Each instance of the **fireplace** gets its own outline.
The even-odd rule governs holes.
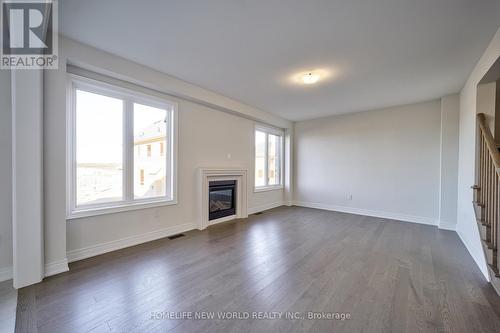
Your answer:
[[[240,168],[198,168],[198,184],[197,189],[198,195],[197,206],[198,208],[197,213],[198,221],[197,226],[199,230],[203,230],[213,224],[227,221],[231,219],[240,219],[248,217],[247,186],[247,170]],[[215,216],[224,211],[215,212],[216,208],[212,205],[215,214],[211,214],[210,203],[211,192],[209,188],[216,189],[214,185],[220,185],[234,187],[234,191],[231,192],[233,196],[232,200],[234,209],[229,211],[232,215],[220,218]],[[228,183],[218,183],[221,181],[228,181]],[[218,187],[219,191],[222,188]]]
[[[209,211],[209,220],[219,219],[220,218],[235,215],[236,213],[236,180],[225,180],[223,181],[209,181],[209,195],[208,197],[209,201],[208,207]]]

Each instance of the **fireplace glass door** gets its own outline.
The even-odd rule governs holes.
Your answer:
[[[210,181],[209,184],[209,220],[212,220],[236,214],[235,198],[236,194],[236,181]]]

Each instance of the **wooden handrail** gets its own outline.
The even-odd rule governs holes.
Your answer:
[[[486,122],[486,118],[483,112],[482,113],[477,114],[477,120],[482,133],[484,136],[485,142],[493,162],[496,169],[500,169],[500,154],[497,148],[497,146],[489,128]]]
[[[478,209],[476,211],[478,224],[485,251],[487,261],[490,266],[495,272],[495,274],[499,274],[500,262],[500,257],[497,253],[500,236],[500,154],[492,134],[489,127],[486,123],[486,119],[485,114],[481,113],[477,115],[477,121],[479,129],[477,135],[477,158],[475,166],[477,184],[472,186],[474,193],[474,204]]]

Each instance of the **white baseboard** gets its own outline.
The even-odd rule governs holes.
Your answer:
[[[46,264],[45,265],[45,277],[46,277],[69,271],[68,262],[68,261],[65,257],[65,259],[50,263]]]
[[[461,233],[457,230],[456,231],[456,232],[464,245],[475,262],[478,267],[485,277],[488,282],[491,282],[491,279],[489,275],[488,269],[486,266],[482,265],[485,261],[480,261],[476,256],[473,251],[472,252],[469,246],[469,245],[464,239]],[[483,251],[482,248],[481,251]]]
[[[456,231],[456,224],[454,223],[442,221],[439,221],[438,228],[443,230]]]
[[[13,267],[11,266],[7,267],[0,268],[0,282],[1,282],[12,279],[13,277]]]
[[[79,249],[72,250],[67,252],[67,257],[69,262],[73,262],[106,253],[132,246],[151,241],[163,238],[180,233],[189,231],[195,229],[196,225],[193,223],[188,223],[158,230],[139,235],[124,238]]]
[[[437,226],[437,220],[427,217],[409,215],[389,212],[379,211],[370,210],[357,208],[344,206],[332,205],[320,203],[315,203],[299,201],[294,201],[294,205],[304,207],[326,210],[332,211],[341,212],[374,217],[389,219],[407,222],[418,223],[422,224],[429,225]]]
[[[277,203],[273,203],[262,205],[261,205],[254,207],[248,208],[248,214],[255,214],[255,213],[271,209],[279,207],[285,205],[285,203],[283,202],[275,202]]]
[[[68,271],[69,270],[68,265],[68,261],[66,259],[51,263],[45,265],[45,272],[44,276],[46,277]],[[0,268],[0,282],[12,279],[13,277],[13,267],[7,267],[3,268]]]

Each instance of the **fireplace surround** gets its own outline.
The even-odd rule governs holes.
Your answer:
[[[198,229],[202,230],[206,228],[210,225],[227,221],[234,219],[244,218],[248,217],[247,204],[247,169],[209,168],[198,168],[198,184],[197,188],[198,196],[197,211]],[[209,188],[211,182],[219,182],[222,181],[231,181],[235,182],[235,193],[233,197],[235,208],[235,213],[231,215],[213,219],[209,219],[210,212],[209,203]]]

